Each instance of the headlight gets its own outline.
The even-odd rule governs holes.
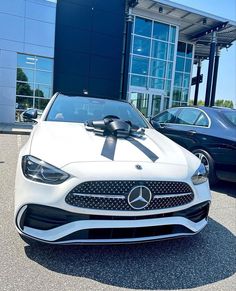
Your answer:
[[[202,183],[206,182],[208,177],[208,173],[204,165],[202,164],[201,163],[199,167],[192,177],[192,180],[193,184],[197,185]]]
[[[38,182],[50,184],[59,184],[63,182],[67,179],[68,179],[69,175],[63,171],[47,163],[32,156],[28,155],[27,156],[23,156],[22,161],[22,170],[25,177],[31,180]]]

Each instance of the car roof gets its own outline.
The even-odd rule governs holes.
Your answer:
[[[185,108],[193,108],[200,109],[206,112],[207,113],[214,113],[222,111],[235,111],[236,109],[229,108],[227,107],[219,107],[215,106],[211,107],[203,106],[195,106],[191,105],[189,106],[185,106],[171,107],[174,108],[182,109]]]

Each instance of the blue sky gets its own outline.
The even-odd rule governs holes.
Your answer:
[[[236,108],[236,43],[235,41],[233,46],[231,46],[226,52],[226,49],[221,50],[221,53],[219,69],[217,86],[216,99],[229,99],[233,101]],[[236,21],[236,0],[174,0],[174,2],[207,12],[212,14]],[[208,61],[203,62],[202,72],[204,75],[204,82],[200,86],[199,95],[199,99],[203,100],[205,96],[206,82],[207,77]],[[191,99],[193,99],[195,86],[191,86]],[[194,76],[196,73],[196,69],[195,67],[193,74]]]

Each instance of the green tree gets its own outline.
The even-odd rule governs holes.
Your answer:
[[[28,83],[25,83],[17,82],[16,90],[16,94],[18,95],[33,96],[33,91]],[[28,81],[28,79],[26,75],[21,68],[18,68],[17,71],[17,81],[29,82]]]
[[[198,100],[198,104],[196,105],[200,106],[204,106],[204,101],[202,100]],[[189,100],[189,105],[193,106],[194,100]]]
[[[44,97],[44,92],[42,90],[38,89],[36,89],[35,92],[35,96],[40,97]]]
[[[216,100],[215,102],[215,106],[221,107],[225,107],[232,108],[234,107],[232,100],[227,100],[219,99],[221,100]]]

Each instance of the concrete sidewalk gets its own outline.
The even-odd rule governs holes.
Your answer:
[[[10,124],[6,123],[0,123],[0,134],[13,134],[28,135],[30,134],[33,127],[33,124],[31,123],[17,122],[15,123]]]

